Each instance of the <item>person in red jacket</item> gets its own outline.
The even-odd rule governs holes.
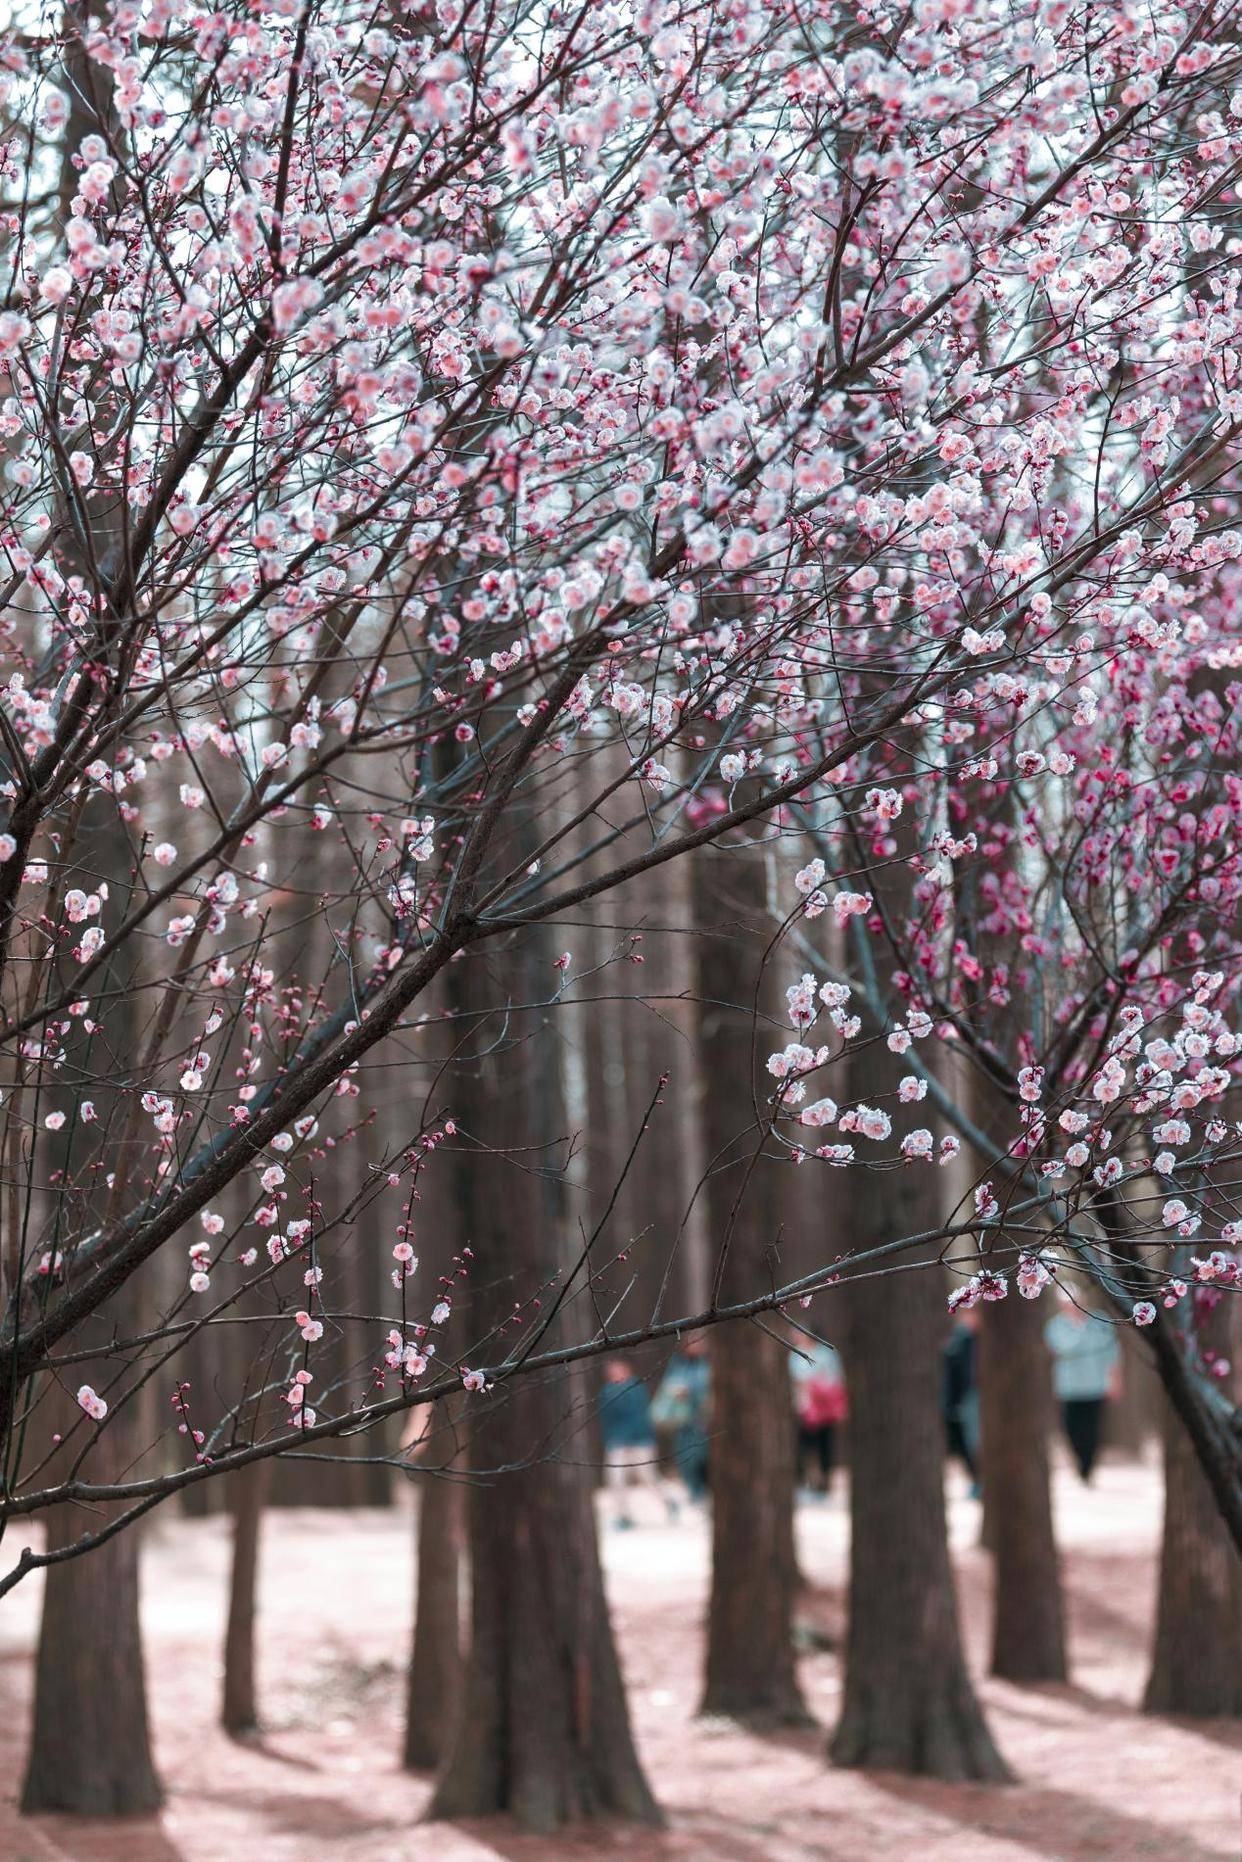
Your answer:
[[[802,1339],[790,1354],[797,1430],[799,1483],[815,1495],[827,1495],[836,1458],[836,1431],[846,1418],[848,1405],[841,1359],[834,1348],[823,1341]]]

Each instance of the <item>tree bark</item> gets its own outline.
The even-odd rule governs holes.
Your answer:
[[[1206,1717],[1242,1714],[1242,1558],[1223,1518],[1181,1418],[1166,1403],[1163,1432],[1165,1489],[1164,1519],[1152,1660],[1144,1701],[1145,1711]],[[1199,1345],[1235,1362],[1239,1328],[1235,1297],[1227,1293],[1212,1305],[1212,1296],[1195,1299],[1195,1328]]]
[[[63,1812],[88,1816],[132,1816],[155,1812],[164,1799],[151,1754],[139,1612],[139,1527],[129,1527],[82,1556],[48,1566],[37,1655],[31,1744],[21,1803],[24,1813]],[[91,1461],[92,1479],[118,1478],[122,1472],[121,1419],[105,1432]],[[49,1544],[64,1545],[103,1523],[97,1513],[86,1518],[74,1509],[57,1508],[49,1519]]]
[[[163,1801],[149,1741],[139,1609],[138,1564],[142,1531],[134,1525],[79,1556],[48,1566],[41,1618],[31,1745],[21,1807],[27,1812],[64,1811],[97,1816],[148,1814]],[[111,1411],[82,1466],[84,1479],[103,1484],[143,1470],[139,1461],[149,1438],[143,1423],[142,1393],[115,1389],[116,1359],[104,1355],[75,1364],[71,1379],[107,1393]],[[104,1212],[108,1197],[90,1150],[92,1126],[80,1128],[71,1116],[62,1141],[60,1211],[73,1233],[87,1232],[92,1211]],[[85,814],[77,852],[88,869],[109,876],[116,909],[123,911],[132,880],[128,840],[103,801]],[[150,1284],[141,1273],[70,1337],[74,1347],[106,1351],[112,1336],[140,1330]],[[113,1079],[94,1088],[101,1130],[124,1118],[134,1086],[122,1069],[135,1067],[124,1006],[115,1025]],[[56,1507],[48,1517],[48,1544],[60,1548],[99,1531],[124,1503],[107,1508]],[[99,999],[124,1003],[135,982],[134,953],[109,965]],[[49,1420],[70,1407],[55,1389],[46,1395],[42,1416]],[[68,1077],[88,1077],[87,1063],[71,1046]],[[85,1423],[75,1405],[59,1427]],[[55,1460],[80,1447],[78,1428]],[[118,1175],[126,1168],[123,1152],[109,1159]],[[65,1275],[73,1272],[72,1248]]]
[[[765,1325],[743,1323],[714,1328],[711,1334],[712,1424],[710,1467],[712,1510],[712,1570],[702,1711],[762,1725],[805,1724],[810,1720],[798,1683],[792,1633],[797,1574],[794,1543],[795,1435],[788,1348]],[[698,857],[700,1069],[711,1085],[703,1100],[708,1159],[707,1208],[713,1254],[723,1257],[719,1295],[725,1303],[750,1297],[774,1276],[780,1217],[775,1186],[778,1163],[754,1156],[766,1143],[754,1116],[767,1094],[755,1078],[754,1007],[762,985],[760,965],[767,942],[765,860],[759,848],[721,859]],[[721,884],[720,868],[730,873],[727,889]]]
[[[978,1344],[981,1410],[983,1486],[987,1501],[994,1566],[992,1673],[1015,1682],[1062,1682],[1068,1678],[1062,1598],[1050,1496],[1049,1440],[1051,1393],[1048,1357],[1042,1334],[1045,1307],[1012,1291],[1005,1300],[982,1307]]]
[[[1148,1352],[1134,1331],[1122,1328],[1120,1334],[1121,1354],[1121,1378],[1118,1393],[1107,1405],[1103,1442],[1127,1458],[1142,1459],[1152,1438],[1161,1439],[1166,1402]]]
[[[1023,1300],[1011,1275],[1008,1298],[980,1307],[977,1343],[984,1545],[993,1555],[992,1673],[1015,1682],[1064,1682],[1068,1678],[1063,1602],[1051,1503],[1049,1440],[1052,1427],[1051,1370],[1043,1334],[1049,1300]],[[969,1192],[979,1176],[988,1176],[1013,1139],[1015,1112],[976,1065],[959,1058],[955,1085],[976,1127],[995,1143],[992,1156],[983,1147],[967,1149]],[[1011,992],[1003,1016],[991,1018],[992,1043],[1015,1073],[1023,1061],[1016,1037],[1031,1021],[1030,981],[1018,939],[1012,934],[1000,940]],[[1015,877],[1018,853],[1016,793],[1007,785],[998,802],[999,825],[1009,833],[1003,865]],[[979,906],[972,883],[965,921],[969,927]],[[992,1230],[992,1246],[1011,1244],[1015,1238]],[[980,1002],[977,1010],[987,1027],[988,1004]]]
[[[1242,1714],[1242,1565],[1180,1420],[1170,1412],[1164,1432],[1165,1507],[1152,1663],[1143,1703],[1146,1712],[1210,1717]]]
[[[932,1257],[911,1252],[883,1279],[847,1277],[841,1287],[844,1354],[850,1398],[851,1534],[849,1611],[842,1711],[829,1751],[837,1765],[882,1767],[949,1780],[1004,1781],[1011,1775],[990,1734],[966,1667],[948,1541],[944,1493],[945,1447],[941,1414],[941,1347],[946,1333],[945,1282]],[[859,1254],[932,1226],[943,1191],[930,1167],[885,1161],[885,1150],[862,1140],[850,1177],[848,1246]],[[877,1017],[864,1044],[851,1050],[845,1084],[853,1102],[895,1108],[907,1064],[886,1046],[886,1028]],[[880,862],[866,876],[890,924],[904,924],[912,907],[909,866]],[[894,848],[907,858],[915,848],[917,825],[908,806]],[[871,930],[856,920],[851,935],[861,942],[867,965],[874,962]],[[868,854],[861,837],[856,848],[860,865]]]
[[[31,1745],[22,1797],[22,1810],[129,1815],[152,1812],[163,1800],[149,1741],[139,1610],[139,1531],[130,1527],[83,1556],[48,1566],[40,1628]],[[72,158],[87,135],[104,131],[119,138],[112,74],[88,56],[84,41],[98,20],[98,0],[70,0],[64,10],[64,80],[69,99],[60,173],[62,219],[78,189]],[[133,881],[133,852],[115,804],[98,797],[85,810],[73,851],[82,869],[110,882],[112,911],[123,918]],[[73,1116],[59,1157],[62,1176],[52,1233],[59,1238],[61,1217],[88,1233],[90,1207],[107,1208],[111,1193],[93,1177],[99,1162]],[[86,576],[101,623],[108,614],[110,597],[93,568],[119,536],[124,516],[115,491],[90,494],[84,500],[92,550],[65,545],[63,564]],[[104,1481],[130,1471],[140,1440],[140,1394],[122,1413],[111,1415],[84,1469],[86,1479]],[[116,1015],[106,1007],[113,1077],[96,1092],[101,1131],[108,1131],[114,1110],[125,1117],[125,1069],[133,1064],[133,1037],[128,1011],[124,1005]],[[142,1310],[142,1276],[71,1338],[77,1347],[104,1345],[114,1327],[124,1330]],[[64,1546],[105,1524],[108,1514],[65,1508],[55,1508],[48,1519],[48,1545]],[[97,986],[99,1003],[124,1002],[137,970],[137,952],[125,951],[112,959]],[[74,1368],[74,1378],[107,1390],[116,1365],[106,1357]],[[90,1049],[79,1050],[77,1035],[69,1043],[65,1079],[91,1079]],[[43,1415],[59,1406],[54,1392]],[[124,1152],[113,1167],[124,1173]]]
[[[845,1359],[850,1393],[851,1465],[850,1600],[842,1713],[830,1749],[838,1765],[883,1767],[950,1780],[1004,1781],[1011,1775],[989,1732],[965,1664],[948,1544],[943,1483],[944,1444],[939,1410],[940,1348],[945,1328],[944,1283],[937,1268],[903,1256],[902,1268],[880,1282],[864,1279],[842,1285]],[[858,1168],[850,1191],[850,1247],[862,1251],[927,1226],[927,1203],[936,1192],[914,1166]],[[881,1041],[872,1041],[850,1065],[850,1096],[880,1106],[894,1102],[902,1067]]]
[[[702,1713],[727,1715],[757,1727],[811,1724],[797,1678],[792,1632],[797,1573],[793,1534],[794,1441],[787,1348],[755,1325],[717,1327],[712,1336],[713,1436],[711,1450],[712,1572]]]
[[[429,1814],[446,1819],[508,1810],[525,1827],[546,1835],[577,1819],[612,1815],[654,1823],[657,1811],[634,1751],[598,1561],[589,1490],[576,1469],[562,1465],[525,1467],[472,1489],[470,1510],[473,1577],[472,1643],[462,1718]],[[528,1454],[531,1444],[527,1428],[511,1416],[500,1430],[488,1428],[489,1453],[497,1458],[510,1443]]]
[[[222,1706],[222,1726],[232,1736],[253,1732],[260,1725],[257,1701],[255,1649],[260,1538],[270,1462],[260,1461],[234,1472],[229,1478],[232,1489],[233,1535],[228,1615],[225,1640]]]
[[[465,1405],[464,1425],[474,1431],[469,1516],[472,1587],[472,1636],[460,1718],[431,1806],[432,1817],[453,1818],[508,1811],[525,1827],[547,1834],[576,1819],[609,1815],[655,1823],[659,1818],[633,1744],[599,1561],[591,1478],[574,1431],[584,1405],[585,1383],[580,1367],[569,1367]],[[479,1058],[462,1063],[453,1087],[460,1128],[480,1145],[460,1171],[462,1241],[472,1244],[477,1290],[471,1300],[472,1333],[488,1338],[520,1302],[528,1315],[534,1295],[550,1310],[569,1257],[564,1185],[564,1126],[555,1030],[541,1010],[496,1013],[496,981],[474,982],[487,960],[473,953],[460,961],[459,999],[493,1010],[475,1023],[469,1045]],[[505,990],[516,1004],[539,1004],[552,992],[555,950],[546,926],[525,931],[500,959]],[[527,1332],[510,1325],[490,1336],[489,1350],[519,1346]]]
[[[942,1317],[942,1289],[937,1271],[897,1273],[880,1292],[872,1283],[851,1290],[846,1358],[851,1400],[851,1525],[850,1595],[843,1708],[830,1753],[838,1765],[888,1768],[946,1779],[1004,1780],[1010,1776],[983,1718],[964,1660],[947,1538],[942,1479],[943,1446],[937,1400],[938,1349]],[[901,1233],[903,1216],[894,1212],[884,1232]],[[866,1239],[879,1239],[869,1224]]]
[[[411,1658],[408,1671],[403,1765],[410,1771],[435,1769],[447,1755],[457,1722],[463,1679],[463,1661],[460,1612],[464,1524],[464,1491],[459,1481],[447,1475],[424,1477],[419,1486],[416,1615]]]

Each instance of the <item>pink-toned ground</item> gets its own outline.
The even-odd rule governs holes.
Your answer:
[[[7,1862],[70,1858],[93,1862],[283,1862],[283,1858],[436,1858],[436,1862],[528,1862],[557,1856],[762,1862],[919,1857],[921,1862],[1031,1862],[1031,1858],[1177,1858],[1179,1862],[1234,1861],[1242,1851],[1242,1729],[1237,1724],[1172,1722],[1139,1714],[1153,1595],[1160,1498],[1156,1467],[1111,1463],[1089,1493],[1058,1468],[1055,1498],[1071,1615],[1073,1686],[1035,1689],[980,1682],[993,1728],[1021,1783],[1009,1788],[953,1787],[888,1775],[836,1772],[825,1763],[823,1733],[764,1739],[694,1717],[708,1558],[702,1518],[604,1533],[609,1585],[642,1754],[670,1824],[666,1835],[595,1831],[556,1843],[519,1836],[506,1824],[421,1825],[430,1787],[396,1765],[412,1584],[410,1507],[365,1512],[287,1511],[269,1515],[264,1556],[262,1678],[268,1733],[256,1746],[233,1745],[215,1727],[226,1560],[224,1521],[157,1517],[144,1552],[144,1615],[158,1754],[170,1795],[160,1820],[114,1825],[16,1817],[13,1802],[20,1774],[39,1593],[32,1580],[0,1607],[0,1856]],[[799,1508],[800,1558],[814,1589],[803,1612],[816,1642],[840,1637],[846,1547],[844,1495]],[[977,1546],[977,1507],[954,1485],[950,1510],[972,1661],[981,1670],[988,1616],[988,1562]],[[838,1708],[841,1669],[834,1650],[810,1646],[801,1667],[808,1700],[826,1728]]]

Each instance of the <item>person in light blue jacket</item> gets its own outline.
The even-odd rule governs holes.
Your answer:
[[[671,1438],[673,1460],[692,1503],[704,1500],[708,1487],[709,1418],[711,1395],[711,1375],[706,1340],[700,1333],[686,1337],[666,1367],[653,1407],[653,1422]]]
[[[1060,1406],[1064,1430],[1084,1484],[1089,1483],[1098,1457],[1107,1402],[1120,1392],[1120,1352],[1115,1326],[1067,1298],[1045,1327],[1045,1338],[1053,1358],[1053,1390]]]

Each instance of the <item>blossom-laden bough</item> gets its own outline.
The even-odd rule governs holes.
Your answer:
[[[3,1519],[74,1497],[127,1504],[64,1553],[24,1553],[10,1575],[82,1549],[192,1481],[361,1428],[464,1385],[473,1402],[541,1366],[726,1316],[601,1319],[585,1339],[555,1330],[599,1283],[590,1246],[516,1346],[466,1334],[416,1272],[416,1182],[463,1133],[432,1090],[400,1140],[372,1141],[389,1065],[431,1027],[451,965],[503,976],[505,952],[540,924],[568,942],[583,906],[755,823],[786,850],[793,1045],[774,1057],[765,1141],[816,1168],[931,1170],[953,1150],[917,1110],[927,1090],[967,1122],[936,1052],[962,1046],[1013,1111],[1013,1138],[960,1216],[741,1302],[756,1313],[886,1267],[915,1246],[970,1260],[963,1298],[1024,1294],[1085,1265],[1149,1340],[1236,1537],[1242,1542],[1242,1441],[1180,1321],[1191,1284],[1233,1287],[1239,778],[1237,774],[1239,336],[1235,150],[1242,72],[1235,7],[827,3],[739,0],[361,7],[349,0],[103,1],[57,14],[30,6],[4,40],[0,930]],[[370,1206],[394,1209],[391,1308],[379,1315],[326,1309],[320,1261]],[[174,1389],[183,1461],[91,1480],[93,1447],[150,1383]],[[51,1473],[50,1393],[102,1349],[80,1329],[180,1248],[186,1279],[113,1334]],[[176,1360],[197,1336],[249,1322],[255,1296],[284,1341],[232,1395],[187,1394]],[[816,1077],[877,1038],[911,1059],[889,1104],[833,1095]],[[350,1100],[357,1187],[332,1211],[318,1200],[331,1099]],[[317,1376],[326,1327],[378,1376],[367,1403],[341,1406]],[[548,970],[546,1008],[574,998],[572,950]],[[254,1424],[261,1396],[284,1398],[282,1423]]]

